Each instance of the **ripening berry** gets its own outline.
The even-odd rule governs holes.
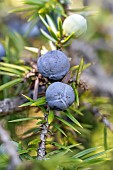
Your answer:
[[[63,25],[63,29],[65,34],[68,35],[74,32],[75,36],[77,37],[81,35],[86,32],[87,28],[87,22],[85,18],[81,15],[77,14],[74,14],[69,16],[64,20]]]
[[[50,51],[40,57],[39,56],[38,63],[38,69],[39,73],[40,73],[45,77],[50,78],[48,79],[58,80],[62,79],[66,74],[69,71],[70,65],[69,61],[66,55],[62,52],[58,50],[54,50]]]
[[[75,101],[75,97],[74,92],[71,86],[68,85],[64,83],[60,82],[57,82],[53,83],[47,88],[46,93],[46,100],[50,108],[54,109],[55,110],[65,110]]]

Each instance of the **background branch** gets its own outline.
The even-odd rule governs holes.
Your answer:
[[[90,103],[83,103],[87,108],[89,110],[93,113],[94,117],[101,122],[109,129],[111,129],[109,130],[113,132],[113,123],[112,123],[107,119],[107,115],[102,114],[97,107],[93,107]]]
[[[94,113],[94,116],[98,119],[108,128],[113,132],[113,123],[109,122],[109,121],[106,116],[106,115],[101,114],[98,109],[97,107],[92,107],[92,110],[91,108],[93,115]]]
[[[27,100],[23,97],[21,96],[17,96],[19,97],[10,98],[6,98],[2,101],[0,101],[0,116],[3,116],[9,114],[10,112],[19,111],[24,108],[17,107],[22,104]]]
[[[16,166],[18,166],[21,162],[19,158],[18,154],[15,147],[14,146],[11,142],[10,136],[9,135],[3,128],[0,122],[0,139],[4,145],[7,151],[8,156],[9,154],[10,160],[10,165],[8,166],[8,170],[14,170]]]

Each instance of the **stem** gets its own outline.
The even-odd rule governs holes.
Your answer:
[[[38,92],[39,84],[39,78],[37,77],[35,81],[34,89],[33,94],[33,100],[36,100],[38,96]]]
[[[38,150],[38,155],[37,159],[40,160],[44,160],[45,159],[46,151],[46,140],[49,126],[48,121],[48,116],[45,112],[44,114],[44,118],[45,122],[46,123],[42,124],[42,130],[40,136],[41,142],[39,143]]]

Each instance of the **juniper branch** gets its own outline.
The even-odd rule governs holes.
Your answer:
[[[45,159],[46,151],[46,140],[49,126],[48,121],[48,116],[45,112],[44,117],[45,123],[42,124],[42,130],[40,136],[40,138],[41,142],[39,143],[37,157],[38,160],[44,160]]]

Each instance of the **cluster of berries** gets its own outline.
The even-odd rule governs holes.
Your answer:
[[[52,80],[54,80],[54,82],[50,85],[48,87],[46,91],[46,100],[48,104],[48,105],[51,109],[58,110],[65,110],[74,102],[75,98],[74,92],[72,87],[69,85],[61,82],[61,81],[65,75],[66,75],[70,68],[70,64],[68,59],[66,55],[61,51],[57,50],[53,50],[51,51],[50,51],[40,57],[39,57],[37,65],[38,65],[38,70],[43,76]]]

